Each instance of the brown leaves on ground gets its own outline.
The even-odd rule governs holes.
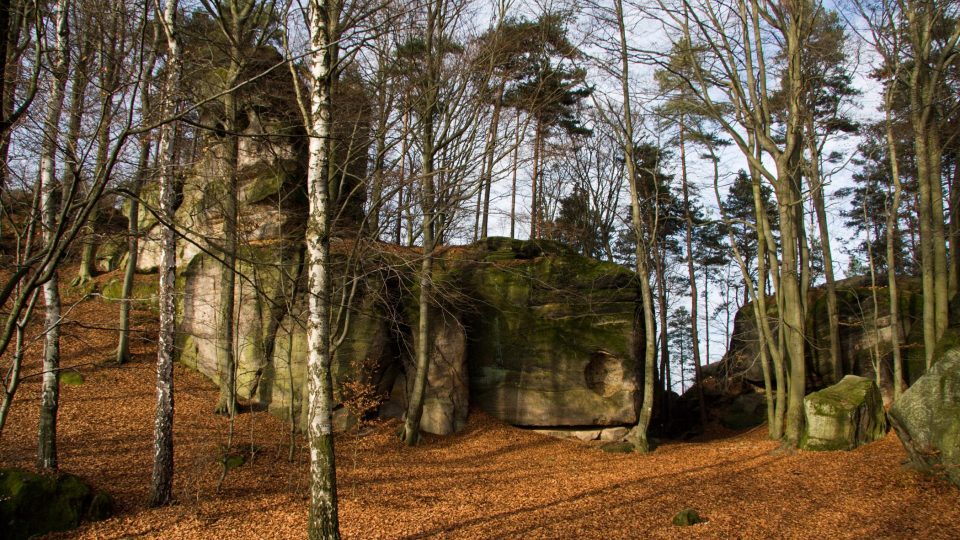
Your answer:
[[[343,434],[337,440],[341,528],[345,538],[810,538],[960,538],[960,491],[938,480],[926,478],[901,466],[906,456],[895,435],[852,452],[782,454],[761,429],[709,441],[665,444],[649,455],[606,454],[594,446],[554,439],[504,425],[477,411],[464,432],[447,438],[429,437],[417,448],[406,448],[395,438],[396,423],[382,423],[362,436]],[[288,426],[264,412],[245,412],[236,418],[231,442],[229,420],[211,413],[219,395],[210,380],[179,365],[176,371],[176,505],[159,509],[145,508],[150,474],[154,399],[155,325],[149,312],[136,313],[135,361],[121,366],[96,364],[112,357],[118,305],[97,299],[81,302],[70,312],[64,333],[64,365],[80,370],[86,383],[62,388],[58,442],[62,469],[82,476],[118,498],[117,516],[59,536],[69,538],[305,538],[307,495],[307,455],[302,437],[296,436],[292,462],[288,460],[290,436]],[[34,460],[38,399],[37,376],[23,384],[0,443],[0,466],[31,467]],[[671,525],[672,516],[684,508],[694,508],[709,522],[682,529]],[[227,473],[219,493],[215,492],[223,470],[224,445],[229,443],[247,462]],[[39,345],[33,346],[26,373],[38,372]]]

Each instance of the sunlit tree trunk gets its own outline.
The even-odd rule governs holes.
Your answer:
[[[41,151],[39,181],[42,187],[41,207],[44,244],[51,250],[57,239],[60,190],[56,177],[56,159],[59,127],[67,81],[69,62],[69,35],[68,12],[70,8],[69,0],[60,0],[56,6],[56,41],[51,68],[51,93],[48,100]],[[37,468],[43,470],[57,470],[58,460],[56,443],[59,388],[61,301],[58,284],[58,272],[54,271],[51,277],[42,287],[45,305],[45,324],[43,366],[38,435],[39,444]]]
[[[331,98],[338,53],[337,42],[340,7],[338,0],[310,0],[308,16],[311,48],[310,68],[311,100],[308,123],[310,135],[308,181],[309,214],[306,234],[309,318],[307,328],[308,349],[307,370],[307,426],[310,455],[310,500],[308,522],[308,536],[312,539],[339,539],[339,531],[334,440],[332,428],[332,405],[333,395],[331,365],[330,289],[329,232],[331,205],[328,191],[332,148],[332,115]]]
[[[176,124],[171,121],[161,127],[158,161],[159,176],[159,216],[161,220],[161,257],[159,267],[160,280],[159,290],[160,324],[158,347],[156,397],[157,401],[154,425],[154,458],[149,502],[150,506],[160,506],[172,502],[174,453],[173,440],[174,402],[173,357],[174,359],[176,239],[173,227],[175,199],[175,176],[174,147],[176,136]],[[161,110],[165,117],[170,117],[177,111],[183,70],[177,21],[178,0],[166,0],[161,23],[167,40],[166,77]]]

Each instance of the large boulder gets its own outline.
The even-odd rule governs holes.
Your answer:
[[[873,380],[849,374],[838,383],[825,389],[808,395],[804,400],[804,427],[800,447],[806,450],[849,450],[880,439],[885,435],[887,427],[883,405],[879,390]]]
[[[67,474],[43,475],[20,469],[0,469],[0,537],[13,540],[24,539],[50,532],[70,530],[79,526],[82,520],[96,521],[110,517],[113,505],[112,498],[101,492],[97,492],[76,476]]]
[[[890,409],[889,416],[892,425],[904,446],[912,462],[920,468],[933,472],[943,472],[952,483],[960,487],[960,340],[955,332],[951,330],[945,336],[938,348],[942,351],[930,371],[906,390]]]
[[[638,348],[643,336],[638,318],[638,283],[633,272],[620,266],[584,258],[557,244],[490,239],[464,271],[464,290],[474,297],[475,312],[468,323],[471,394],[472,401],[495,417],[515,425],[547,427],[552,426],[609,426],[634,424],[637,420]]]
[[[466,425],[470,397],[466,350],[466,333],[460,321],[448,310],[433,308],[430,312],[431,321],[429,339],[429,365],[427,373],[427,382],[420,427],[422,431],[439,435],[448,435],[459,431]],[[407,397],[412,393],[416,371],[416,361],[414,353],[403,357],[403,371],[397,378],[390,400],[406,412],[408,402]],[[419,346],[419,337],[415,325],[411,333],[414,352]],[[418,317],[411,315],[411,321],[418,322]]]

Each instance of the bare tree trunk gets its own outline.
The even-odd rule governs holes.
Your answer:
[[[808,119],[807,132],[808,146],[810,153],[810,172],[811,196],[816,215],[823,258],[828,317],[830,354],[833,371],[834,381],[838,382],[844,376],[840,350],[839,313],[833,264],[831,243],[825,207],[822,172],[819,163],[819,152],[817,148],[812,114]]]
[[[42,186],[41,208],[43,227],[43,240],[47,249],[52,249],[56,241],[57,219],[61,191],[55,178],[56,172],[57,135],[63,106],[69,63],[69,35],[68,12],[70,8],[69,0],[60,0],[56,7],[56,44],[51,72],[51,94],[49,98],[41,152],[39,180]],[[61,303],[58,285],[58,272],[54,271],[51,278],[42,285],[46,310],[45,324],[43,370],[40,406],[38,438],[39,442],[37,468],[43,470],[56,470],[58,466],[56,442],[57,417],[59,396],[59,378]]]
[[[416,345],[416,372],[406,414],[402,437],[405,444],[412,446],[418,442],[429,368],[430,352],[433,344],[429,341],[430,327],[429,307],[432,300],[432,278],[435,224],[434,159],[436,150],[434,146],[434,118],[438,105],[439,60],[435,48],[435,30],[440,22],[437,8],[432,1],[428,6],[425,37],[426,55],[428,65],[425,76],[425,105],[421,119],[421,184],[423,219],[422,230],[423,250],[420,274],[418,341]]]
[[[520,119],[520,111],[518,107],[516,112],[515,143],[513,151],[512,166],[511,204],[510,213],[510,239],[516,238],[515,230],[516,220],[516,206],[517,180],[519,165],[519,149],[522,139],[522,135]]]
[[[637,452],[645,453],[650,451],[648,432],[653,410],[656,357],[655,329],[652,292],[649,282],[649,273],[647,267],[647,250],[641,230],[642,218],[639,197],[639,180],[636,168],[633,119],[630,96],[629,58],[622,0],[615,0],[616,19],[619,33],[619,52],[621,67],[619,81],[623,98],[624,116],[621,126],[623,130],[623,147],[631,199],[631,212],[633,232],[636,240],[636,267],[641,289],[645,335],[645,343],[643,357],[643,392],[637,424],[630,433],[629,439]]]
[[[899,308],[899,297],[896,270],[895,240],[897,231],[898,218],[902,189],[897,151],[892,122],[892,100],[893,96],[892,87],[886,91],[885,102],[885,128],[890,164],[891,175],[893,179],[894,187],[893,199],[887,208],[886,225],[886,249],[889,302],[890,306],[889,311],[891,330],[891,346],[893,357],[893,397],[894,401],[898,400],[904,389],[903,365],[902,352],[900,347],[902,327]]]
[[[680,157],[682,190],[684,209],[685,233],[685,240],[688,276],[690,287],[691,307],[690,312],[692,351],[695,373],[695,384],[700,414],[699,417],[701,429],[705,429],[707,423],[705,398],[702,386],[702,378],[699,333],[698,328],[699,320],[698,313],[699,299],[694,265],[693,242],[693,222],[690,210],[689,188],[687,175],[684,119],[682,115],[679,122],[680,138]],[[709,340],[706,350],[709,351]],[[706,268],[703,269],[706,277]]]
[[[480,230],[480,239],[486,239],[488,235],[488,229],[490,206],[490,198],[492,183],[493,172],[496,162],[496,145],[504,92],[505,92],[505,82],[501,81],[498,87],[492,115],[488,141],[485,151],[485,157],[486,161],[485,172],[481,187],[483,194],[482,216]]]
[[[306,236],[309,316],[307,329],[308,345],[308,410],[307,425],[311,462],[310,468],[311,490],[308,523],[308,536],[312,539],[340,539],[339,529],[334,442],[332,427],[332,403],[333,395],[331,361],[329,229],[331,206],[328,190],[328,179],[331,167],[332,133],[332,89],[338,53],[336,42],[339,31],[340,3],[334,0],[311,0],[309,4],[310,39],[312,51],[310,69],[313,83],[310,112],[310,147],[308,177],[309,218]]]
[[[137,170],[129,203],[127,245],[128,249],[127,260],[122,287],[119,321],[120,325],[116,362],[120,364],[127,362],[130,358],[129,351],[130,317],[131,299],[138,259],[139,243],[139,200],[146,174],[149,160],[150,146],[150,139],[143,139],[138,161]]]
[[[173,356],[174,358],[176,238],[173,228],[175,197],[175,178],[174,147],[176,136],[176,123],[170,122],[162,126],[159,145],[158,166],[160,172],[159,215],[162,221],[161,230],[161,258],[159,266],[160,279],[159,290],[160,326],[158,341],[157,380],[156,394],[157,400],[154,427],[154,455],[149,506],[159,506],[169,504],[172,500],[174,455],[173,438],[174,404]],[[182,62],[177,21],[178,0],[166,0],[161,22],[167,42],[166,79],[162,110],[165,117],[177,112],[182,72]]]

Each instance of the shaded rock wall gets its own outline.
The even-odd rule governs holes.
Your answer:
[[[808,340],[807,354],[808,388],[812,390],[825,387],[840,381],[836,376],[857,375],[876,380],[877,368],[879,367],[880,389],[886,401],[892,399],[892,350],[890,340],[895,327],[889,313],[889,294],[886,287],[878,287],[875,307],[868,278],[858,277],[837,282],[841,341],[841,366],[835,366],[831,359],[825,290],[811,290],[809,312],[806,324]],[[705,368],[705,374],[717,376],[733,376],[761,386],[763,379],[759,356],[759,335],[751,305],[747,304],[737,312],[727,353],[721,361]],[[919,282],[914,278],[903,278],[899,280],[900,296],[900,327],[904,341],[901,345],[904,361],[905,378],[910,384],[923,374],[924,364],[922,349],[916,345],[922,343],[922,296],[919,290]],[[776,321],[775,305],[770,312],[771,321]],[[886,277],[880,277],[877,282],[886,284]]]

